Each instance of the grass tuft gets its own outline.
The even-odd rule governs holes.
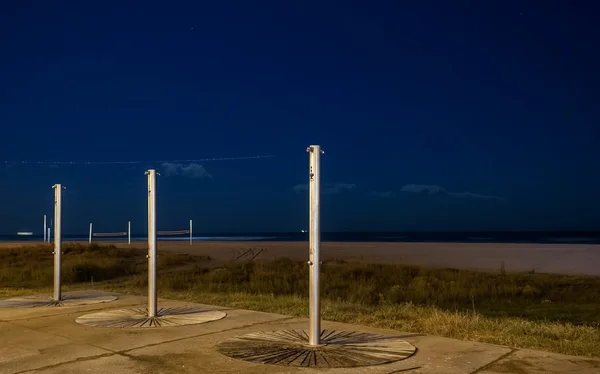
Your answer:
[[[502,268],[496,273],[448,269],[429,269],[412,266],[359,263],[333,260],[323,264],[321,285],[323,318],[329,320],[506,345],[515,347],[541,349],[560,353],[600,358],[600,278],[567,276],[533,273],[511,273]],[[161,296],[226,306],[304,317],[308,316],[308,266],[303,262],[280,259],[268,262],[235,262],[217,266],[207,257],[165,252],[158,257],[158,285]],[[122,248],[93,244],[89,246],[79,245],[64,245],[63,269],[63,284],[70,288],[87,287],[93,280],[95,288],[127,293],[144,294],[147,284],[146,249]],[[0,250],[0,296],[23,294],[31,290],[47,290],[52,283],[52,249],[49,245]]]

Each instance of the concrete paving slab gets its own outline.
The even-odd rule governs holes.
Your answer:
[[[45,333],[8,322],[0,322],[0,373],[17,373],[46,366],[56,365],[66,361],[71,361],[83,358],[102,355],[110,352],[88,344],[73,341],[67,338]]]
[[[139,365],[136,361],[124,356],[113,354],[113,355],[82,361],[76,361],[68,362],[58,366],[44,368],[43,370],[24,371],[18,374],[37,374],[41,373],[66,374],[80,374],[84,373],[103,374],[110,374],[131,373],[140,374],[161,373],[160,369],[156,367],[150,370]]]
[[[6,321],[10,321],[59,315],[67,313],[82,312],[89,312],[99,310],[105,310],[108,308],[114,308],[125,307],[134,305],[138,305],[145,302],[146,298],[141,296],[119,295],[116,293],[96,291],[99,294],[114,295],[118,295],[120,298],[107,304],[96,304],[76,306],[56,307],[22,308],[0,308],[0,320]],[[86,292],[93,292],[91,291],[83,291]]]
[[[390,330],[370,328],[339,323],[323,322],[323,328],[328,329],[365,332],[393,336],[399,336],[415,345],[418,349],[417,355],[394,363],[377,366],[354,368],[326,369],[332,373],[389,373],[403,371],[419,373],[469,374],[510,352],[511,348],[443,338],[401,333]],[[306,328],[309,320],[303,319],[278,321],[231,330],[154,346],[135,349],[127,352],[129,356],[152,357],[166,355],[173,361],[190,368],[191,372],[198,372],[204,369],[208,372],[278,373],[285,372],[294,373],[308,371],[304,368],[288,368],[280,366],[249,363],[219,354],[215,349],[215,345],[231,337],[258,331],[265,331]],[[316,372],[320,369],[309,369]]]
[[[405,370],[409,368],[415,368],[411,373],[471,373],[511,352],[511,348],[497,345],[459,340],[441,337],[417,334],[401,333],[393,330],[373,328],[333,322],[326,322],[322,325],[330,329],[343,330],[354,330],[386,335],[400,334],[407,341],[415,346],[418,350],[417,354],[405,360],[398,362],[394,370]]]
[[[160,299],[159,306],[200,306],[207,309],[223,309],[228,315],[225,319],[204,324],[181,327],[165,327],[148,329],[106,328],[81,326],[74,322],[76,317],[91,311],[145,305],[145,297],[119,295],[120,299],[112,303],[95,306],[26,310],[25,315],[16,310],[4,315],[6,322],[0,321],[0,374],[45,373],[111,373],[127,374],[136,373],[284,373],[313,372],[393,374],[399,372],[452,374],[483,373],[488,374],[511,373],[570,373],[583,374],[600,372],[600,361],[529,350],[515,350],[507,347],[385,330],[323,321],[323,329],[354,331],[401,337],[418,348],[414,356],[398,362],[376,366],[347,369],[311,369],[251,363],[222,355],[216,349],[217,344],[231,337],[244,335],[251,332],[307,328],[308,320],[279,315]]]
[[[136,357],[118,354],[107,357],[100,357],[96,359],[88,361],[77,361],[58,366],[46,368],[39,371],[28,371],[18,374],[79,374],[83,373],[96,374],[176,374],[195,374],[204,373],[208,374],[233,373],[247,373],[247,371],[240,370],[233,367],[216,367],[208,362],[199,368],[198,365],[188,365],[189,358],[199,361],[208,359],[202,355],[190,356],[183,354],[172,354],[153,357],[140,356]],[[275,371],[271,368],[262,366],[260,372],[263,373],[290,373],[292,372],[283,370]]]
[[[288,318],[287,316],[244,310],[235,310],[200,304],[164,300],[159,305],[163,307],[192,306],[208,310],[224,310],[228,315],[223,319],[202,324],[179,327],[150,328],[144,329],[90,327],[77,324],[74,319],[85,313],[80,312],[72,313],[63,313],[59,315],[13,321],[16,324],[49,334],[65,337],[75,342],[90,343],[107,350],[114,351],[121,351],[196,336],[213,333],[228,329],[237,328],[259,323]]]
[[[569,356],[546,352],[524,349],[514,350],[513,353],[491,364],[479,372],[479,374],[504,374],[508,373],[521,374],[550,374],[554,373],[585,374],[596,374],[600,373],[600,360]]]

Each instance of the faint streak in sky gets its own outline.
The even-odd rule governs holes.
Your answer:
[[[341,193],[343,191],[348,191],[356,189],[356,184],[344,183],[324,183],[321,189],[321,192],[326,195],[332,195]],[[298,184],[293,187],[293,192],[299,193],[304,191],[308,191],[308,184]]]
[[[442,187],[434,185],[410,184],[402,187],[401,190],[403,192],[415,193],[420,194],[446,194],[450,196],[461,198],[486,199],[484,200],[505,200],[502,198],[497,196],[489,195],[485,195],[476,193],[468,192],[453,192],[449,191]]]
[[[3,161],[3,163],[10,166],[14,166],[20,164],[38,164],[49,165],[47,164],[56,165],[108,165],[131,164],[148,164],[181,163],[192,163],[214,161],[225,161],[240,160],[257,159],[272,158],[276,155],[260,155],[258,156],[226,157],[198,159],[176,160],[139,161]]]

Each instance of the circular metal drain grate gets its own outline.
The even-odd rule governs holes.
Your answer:
[[[416,348],[411,344],[397,337],[349,331],[323,330],[321,334],[321,346],[314,347],[308,345],[308,334],[306,330],[280,330],[268,332],[258,332],[230,339],[217,345],[217,350],[224,355],[234,358],[257,363],[302,367],[331,368],[358,367],[385,364],[408,358],[416,352]]]
[[[167,327],[197,324],[209,322],[221,319],[225,317],[226,313],[219,311],[209,310],[193,307],[173,307],[171,308],[160,308],[157,312],[157,316],[153,318],[148,318],[148,308],[134,308],[106,311],[89,314],[78,317],[75,321],[80,324],[90,326],[104,327],[135,328]]]
[[[9,299],[0,300],[0,308],[24,308],[47,307],[59,307],[78,306],[108,302],[117,300],[117,296],[116,296],[94,292],[75,292],[71,293],[65,293],[61,295],[61,301],[56,301],[50,296],[33,296],[17,297]]]

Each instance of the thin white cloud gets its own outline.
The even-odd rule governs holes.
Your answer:
[[[324,183],[321,188],[321,193],[327,195],[333,195],[338,194],[344,191],[354,190],[357,186],[355,184],[343,183]],[[304,191],[308,191],[308,184],[299,184],[293,187],[294,192],[299,193]]]
[[[185,166],[179,163],[169,163],[167,162],[162,164],[162,167],[166,176],[172,176],[179,175],[191,178],[198,179],[204,178],[211,179],[213,178],[211,174],[207,172],[205,168],[201,164],[191,163]]]
[[[453,192],[449,191],[442,187],[435,185],[414,184],[410,184],[402,187],[401,191],[403,192],[425,194],[445,194],[453,197],[462,198],[480,199],[491,200],[504,200],[501,198],[496,196],[490,195],[485,195],[466,191],[464,192]]]
[[[166,176],[177,175],[179,174],[179,169],[181,166],[181,164],[178,164],[165,162],[165,163],[162,164],[163,170],[164,168],[164,173]]]
[[[192,163],[187,166],[182,167],[181,170],[183,175],[192,178],[212,178],[212,175],[207,172],[205,168],[201,165],[194,163]]]

